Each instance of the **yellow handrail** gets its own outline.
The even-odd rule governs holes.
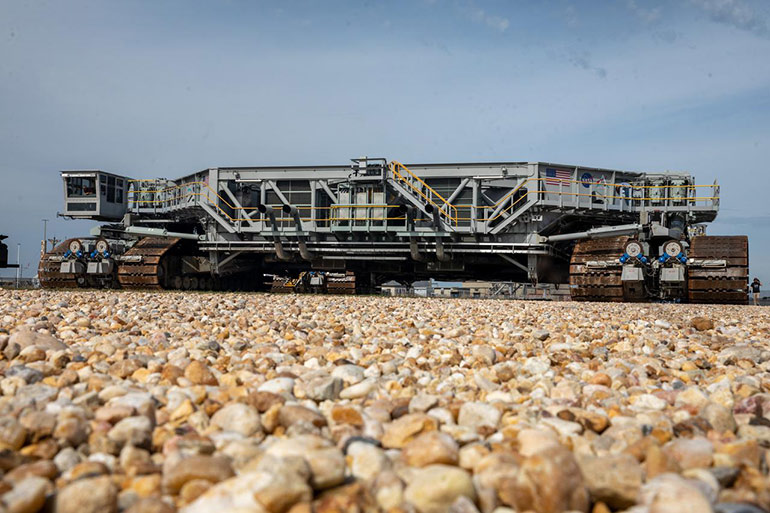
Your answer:
[[[390,168],[394,175],[396,177],[408,185],[428,202],[438,209],[456,225],[457,223],[457,210],[455,206],[450,203],[440,194],[427,184],[427,183],[398,161],[390,161]],[[428,190],[442,201],[445,207],[449,207],[450,211],[448,212],[425,194],[420,188],[416,187],[397,170],[398,166],[404,170],[412,177],[424,186]]]
[[[676,201],[692,203],[698,201],[719,200],[719,196],[687,197],[646,197],[621,196],[609,194],[585,193],[557,190],[541,189],[538,183],[538,188],[534,190],[528,190],[494,217],[487,219],[483,218],[461,217],[457,216],[457,208],[473,208],[473,205],[453,205],[446,201],[442,196],[431,189],[445,204],[454,210],[454,215],[447,215],[455,224],[459,221],[493,221],[512,209],[531,194],[554,194],[562,196],[590,197],[596,199],[606,199],[623,200],[631,202],[654,201],[664,202],[669,201]],[[206,197],[217,210],[232,222],[243,221],[256,221],[252,218],[246,218],[232,217],[215,202],[211,202],[208,193],[200,192],[188,192],[176,197],[158,200],[152,200],[132,199],[136,204],[146,204],[167,203],[190,197]],[[131,190],[128,194],[156,193],[169,191],[195,185],[203,186],[214,194],[225,205],[234,210],[253,210],[259,207],[236,207],[215,191],[205,182],[187,182],[182,184],[155,191],[149,190]],[[399,205],[381,205],[337,204],[338,205],[312,207],[296,205],[299,210],[318,210],[348,208],[394,208]],[[497,207],[509,197],[517,192],[529,183],[547,181],[545,177],[533,177],[525,180],[493,205],[478,205],[476,209],[492,209]],[[335,217],[323,218],[311,217],[300,219],[304,221],[359,220],[405,220],[405,215],[395,217],[353,217],[339,218]],[[705,187],[716,187],[712,185],[686,185],[678,186],[667,185],[663,186],[638,186],[642,188],[683,187],[693,190]],[[593,184],[619,188],[633,188],[637,186],[597,182]],[[564,182],[582,184],[586,182],[576,180],[560,180]],[[438,205],[416,189],[427,200],[437,207]],[[291,221],[293,218],[278,218],[277,221]],[[407,179],[401,175],[401,179],[408,183]],[[153,180],[140,180],[150,182]]]

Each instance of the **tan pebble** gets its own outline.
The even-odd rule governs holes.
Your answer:
[[[512,482],[510,504],[518,510],[527,510],[537,508],[542,511],[562,511],[571,510],[586,511],[589,506],[589,493],[584,483],[580,470],[574,457],[570,451],[560,446],[553,446],[542,450],[527,459],[522,463],[520,472]]]
[[[647,448],[644,464],[645,472],[648,479],[667,472],[676,472],[681,470],[676,462],[666,454],[664,452],[658,445],[652,445]]]
[[[606,373],[598,372],[591,379],[591,384],[602,385],[607,387],[611,387],[612,383],[612,379]]]
[[[58,474],[58,470],[55,464],[51,461],[45,460],[20,465],[9,472],[3,477],[11,483],[17,483],[29,477],[42,477],[48,479],[54,479]]]
[[[286,400],[285,398],[278,394],[266,391],[257,391],[247,395],[246,401],[257,409],[261,413],[268,411],[273,405],[277,404],[282,405]]]
[[[195,385],[207,385],[214,386],[218,385],[218,380],[208,367],[207,365],[197,360],[195,360],[188,364],[184,371],[184,377]]]
[[[131,507],[124,511],[127,513],[175,513],[177,509],[166,502],[158,498],[143,498],[134,503]]]
[[[195,500],[212,486],[212,482],[205,479],[192,479],[184,484],[179,492],[179,496],[183,504],[189,504]]]
[[[176,423],[184,421],[193,413],[194,413],[195,409],[191,401],[187,399],[172,412],[170,413],[169,417],[169,421]]]
[[[402,456],[409,466],[422,467],[433,464],[438,464],[457,465],[459,456],[458,454],[459,450],[457,443],[448,434],[435,431],[431,431],[419,435],[405,445],[402,451]]]
[[[693,317],[690,321],[691,326],[695,328],[698,331],[706,331],[714,328],[714,323],[711,319],[703,317]]]
[[[176,384],[178,379],[184,375],[184,371],[178,367],[170,364],[166,364],[163,368],[161,372],[161,382],[167,382],[171,384]]]
[[[127,480],[126,488],[132,490],[140,497],[147,497],[160,495],[161,491],[161,482],[162,478],[160,473],[134,477],[128,481]]]
[[[356,409],[350,406],[342,405],[335,405],[331,411],[331,417],[334,422],[340,424],[349,424],[355,426],[363,426],[363,418],[360,412]]]
[[[212,483],[216,483],[235,475],[228,458],[218,456],[196,455],[183,459],[163,473],[163,488],[172,494],[177,494],[184,484],[192,480],[206,480]]]
[[[402,448],[413,439],[422,432],[435,431],[438,427],[437,421],[428,415],[421,413],[406,414],[385,426],[385,430],[381,440],[384,447],[391,448]]]

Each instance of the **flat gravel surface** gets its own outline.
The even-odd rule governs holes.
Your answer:
[[[770,507],[770,309],[762,307],[588,303],[256,294],[27,291],[0,290],[0,512],[70,512],[338,512],[500,513],[523,512],[757,512]]]

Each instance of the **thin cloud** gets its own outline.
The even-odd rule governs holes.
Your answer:
[[[767,15],[759,12],[754,9],[746,2],[742,0],[690,0],[691,3],[705,12],[712,21],[730,26],[752,33],[761,37],[770,37],[770,22]]]
[[[576,27],[579,23],[579,19],[577,11],[573,5],[569,5],[564,9],[563,13],[566,23],[570,27]]]
[[[493,14],[477,6],[473,0],[456,0],[455,5],[456,9],[464,16],[465,16],[475,23],[486,26],[498,32],[505,33],[510,26],[510,20],[506,17]],[[438,0],[424,0],[426,4],[431,5],[436,4]]]
[[[506,31],[511,24],[507,18],[487,13],[484,9],[473,7],[470,16],[474,22],[483,24],[501,33]]]
[[[627,8],[631,11],[638,17],[647,23],[651,23],[658,20],[661,15],[661,11],[660,7],[650,8],[646,8],[639,6],[635,0],[627,0],[626,3]]]
[[[570,63],[577,67],[591,72],[600,78],[604,79],[607,75],[606,69],[602,67],[596,66],[591,62],[591,54],[586,51],[578,52],[574,51],[569,55],[568,59]]]

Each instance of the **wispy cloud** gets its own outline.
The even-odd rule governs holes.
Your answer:
[[[569,27],[576,27],[579,23],[579,19],[577,11],[574,5],[569,5],[564,9],[563,13],[566,23]]]
[[[661,15],[661,11],[660,7],[648,8],[643,7],[639,5],[635,0],[627,0],[626,3],[627,8],[631,11],[638,17],[647,23],[651,23],[658,20]]]
[[[570,63],[577,67],[591,72],[600,78],[604,79],[607,75],[607,72],[605,68],[594,65],[591,60],[591,54],[587,51],[572,51],[568,57]]]
[[[706,12],[712,21],[735,27],[762,37],[770,37],[770,22],[767,14],[759,12],[743,0],[690,0],[691,3]]]
[[[471,7],[470,13],[470,17],[474,22],[483,24],[501,33],[506,31],[510,25],[510,23],[508,19],[504,17],[491,14],[483,9],[476,7]]]
[[[486,26],[498,32],[503,33],[510,27],[510,20],[506,17],[493,14],[478,6],[474,0],[456,0],[454,3],[455,7],[460,14],[475,23]],[[423,0],[426,4],[431,5],[437,4],[439,0]]]

